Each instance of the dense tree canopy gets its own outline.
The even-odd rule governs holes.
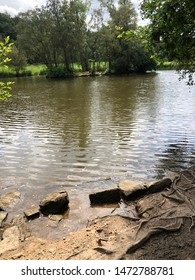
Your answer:
[[[194,71],[195,51],[195,2],[192,0],[143,0],[141,7],[144,17],[150,19],[150,23],[147,30],[148,34],[150,34],[150,42],[152,42],[153,49],[159,57],[164,58],[170,60],[174,60],[178,62],[178,66],[180,70],[182,69],[189,73],[190,75],[189,83],[192,82],[192,78],[191,73],[195,72]]]
[[[115,0],[100,0],[101,8],[95,11],[95,14],[93,18],[94,25],[94,29],[99,31],[94,32],[93,37],[97,38],[96,39],[96,46],[94,49],[94,55],[92,54],[95,60],[99,56],[98,60],[104,60],[109,61],[109,69],[117,73],[144,72],[148,70],[152,70],[156,68],[156,63],[149,57],[151,56],[149,52],[145,50],[144,45],[138,40],[129,38],[129,40],[125,40],[119,36],[122,32],[126,32],[129,30],[135,31],[137,28],[137,14],[133,5],[130,0],[119,0],[116,6]],[[105,23],[103,15],[105,8],[107,13],[108,19],[106,23]]]
[[[86,35],[86,18],[87,4],[79,0],[68,1],[64,0],[63,1],[55,0],[48,0],[46,6],[42,6],[41,8],[36,8],[25,13],[20,14],[20,20],[17,26],[18,38],[18,44],[26,53],[27,57],[33,62],[41,62],[46,64],[50,70],[53,66],[57,68],[59,64],[63,64],[67,72],[71,72],[71,63],[74,61],[80,62],[84,71],[86,67],[85,49]]]
[[[7,13],[0,13],[0,37],[6,38],[5,37],[9,36],[11,39],[16,40],[17,35],[16,32],[15,27],[18,21],[18,17],[12,17]]]
[[[26,58],[24,54],[20,51],[18,49],[15,45],[12,47],[12,51],[8,54],[8,57],[10,60],[9,66],[11,66],[15,69],[16,75],[17,76],[19,76],[20,69],[21,71],[27,64]]]

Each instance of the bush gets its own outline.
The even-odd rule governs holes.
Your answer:
[[[125,50],[125,51],[115,54],[115,57],[113,57],[112,65],[112,69],[113,69],[115,73],[123,74],[135,72],[136,73],[144,73],[147,71],[156,70],[157,64],[155,60],[151,58],[150,53],[144,50],[145,49],[141,46],[137,45],[137,46],[131,49],[130,47]]]
[[[130,64],[125,56],[123,56],[115,58],[112,62],[112,69],[115,73],[120,74],[126,74],[131,72],[131,68],[132,68]]]
[[[139,59],[138,60],[135,64],[134,70],[136,71],[134,72],[141,73],[146,73],[144,72],[149,71],[156,70],[157,66],[157,64],[155,60],[151,58],[150,59],[150,55],[146,53],[143,53],[139,55]]]
[[[60,66],[56,66],[48,67],[48,68],[46,72],[47,79],[48,78],[63,78],[72,77],[73,75],[72,73],[68,73],[64,66],[62,65],[58,65]]]

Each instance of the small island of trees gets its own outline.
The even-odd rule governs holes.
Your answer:
[[[48,77],[61,77],[70,76],[76,71],[91,71],[92,75],[96,71],[107,71],[107,73],[119,73],[144,72],[148,70],[152,70],[156,68],[156,63],[143,43],[135,37],[127,40],[119,35],[130,30],[134,32],[138,29],[136,11],[130,0],[118,0],[118,2],[106,0],[99,0],[99,8],[90,12],[90,3],[79,0],[48,0],[45,6],[24,12],[12,18],[9,14],[0,14],[0,32],[2,39],[9,35],[15,47],[10,55],[11,60],[10,65],[15,68],[16,75],[19,75],[21,69],[27,64],[46,64]]]
[[[97,9],[92,9],[89,0],[47,0],[46,4],[13,17],[6,13],[0,13],[0,41],[4,41],[7,35],[14,44],[12,51],[9,55],[10,60],[9,64],[14,71],[16,76],[23,74],[30,76],[31,72],[26,70],[22,72],[22,69],[27,69],[26,65],[45,65],[41,68],[43,73],[50,77],[62,78],[72,76],[77,72],[88,72],[93,75],[98,71],[105,74],[114,74],[143,73],[147,71],[156,70],[157,64],[167,61],[174,62],[173,66],[179,70],[183,69],[181,77],[185,77],[187,73],[189,85],[193,83],[192,73],[194,72],[194,1],[188,0],[176,0],[172,1],[166,0],[145,0],[141,1],[140,8],[143,17],[150,20],[149,25],[142,27],[138,25],[138,16],[131,0],[98,0],[99,5]]]

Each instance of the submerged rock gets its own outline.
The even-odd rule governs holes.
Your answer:
[[[9,214],[3,211],[0,211],[0,227],[2,227],[4,222],[5,222],[6,219],[8,215]]]
[[[12,190],[14,191],[11,191],[7,193],[0,196],[0,208],[1,210],[5,210],[10,207],[15,203],[16,203],[16,201],[20,199],[21,193],[16,190]]]
[[[62,219],[63,221],[63,215],[59,214],[53,214],[55,215],[52,214],[47,217],[51,220],[59,223]]]
[[[95,205],[107,204],[118,203],[120,200],[120,192],[118,188],[111,188],[113,189],[109,189],[98,192],[93,193],[89,195],[89,197],[91,204]]]
[[[65,190],[62,190],[51,193],[47,197],[40,201],[39,206],[40,206],[40,210],[43,214],[47,215],[52,214],[60,214],[65,212],[68,208],[69,200],[68,194]]]
[[[39,208],[35,206],[32,206],[32,207],[25,210],[24,213],[28,220],[30,220],[38,218],[40,215]]]

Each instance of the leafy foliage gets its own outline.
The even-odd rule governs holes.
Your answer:
[[[18,44],[26,53],[31,62],[41,63],[45,63],[50,70],[54,65],[56,69],[63,62],[67,72],[72,73],[71,64],[76,61],[81,63],[83,70],[86,70],[87,63],[85,51],[86,29],[86,12],[89,5],[79,0],[70,1],[64,0],[48,0],[45,6],[20,14],[20,20],[17,26],[18,36]]]
[[[14,82],[0,82],[0,100],[5,100],[10,97],[11,97],[10,90],[12,89],[11,86],[13,83]]]
[[[4,38],[9,36],[11,40],[16,40],[17,35],[15,27],[18,21],[18,17],[12,17],[7,13],[0,13],[0,33],[3,39]]]
[[[5,67],[7,67],[6,63],[10,61],[10,58],[9,60],[8,55],[11,51],[13,44],[14,43],[10,43],[10,38],[8,37],[7,36],[3,42],[0,42],[0,66],[3,65]],[[11,82],[0,82],[0,100],[4,100],[11,96],[10,92],[11,88],[11,84],[14,84]]]
[[[119,0],[117,4],[112,0],[100,0],[101,5],[103,9],[96,10],[93,20],[95,24],[94,23],[94,27],[97,31],[92,34],[92,38],[96,43],[92,57],[96,59],[109,61],[109,70],[116,73],[144,72],[148,70],[154,70],[156,67],[156,63],[151,57],[150,53],[145,48],[142,40],[140,40],[141,37],[138,33],[139,29],[136,24],[137,20],[137,15],[135,9],[132,4],[130,0]],[[108,22],[104,23],[103,17],[103,12],[106,8],[109,16]]]
[[[65,69],[64,65],[59,65],[57,66],[52,66],[48,68],[47,73],[47,77],[50,78],[65,78],[73,76]]]
[[[178,62],[178,69],[184,71],[180,71],[184,77],[187,73],[189,76],[188,84],[193,84],[192,74],[195,69],[194,63],[195,59],[195,25],[194,21],[195,17],[195,2],[191,0],[143,0],[141,7],[142,11],[144,17],[150,19],[150,23],[147,28],[147,33],[149,34],[150,38],[151,45],[158,58],[173,61],[173,60]]]
[[[18,48],[14,45],[12,48],[12,50],[10,54],[9,55],[10,60],[11,58],[10,65],[13,66],[16,72],[16,75],[19,76],[20,69],[21,71],[27,64],[27,60],[25,56],[22,52],[18,50]]]

